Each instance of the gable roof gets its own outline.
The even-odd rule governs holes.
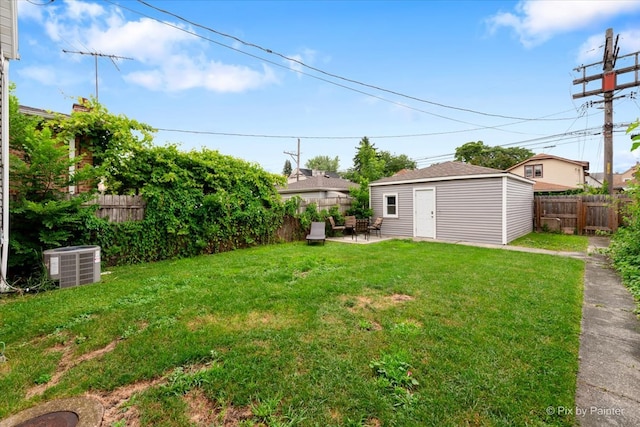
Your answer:
[[[340,178],[334,178],[322,175],[316,175],[318,176],[313,176],[306,179],[290,183],[285,187],[278,187],[278,192],[282,194],[317,190],[326,191],[347,191],[352,187],[357,187],[359,184]]]
[[[454,161],[447,162],[435,164],[425,168],[405,171],[390,177],[386,177],[373,182],[369,185],[383,185],[389,183],[412,182],[420,181],[437,180],[441,178],[467,178],[479,176],[490,176],[507,175],[506,171]],[[516,175],[508,174],[513,177],[518,178]]]
[[[507,169],[508,172],[518,167],[528,163],[537,161],[546,160],[556,160],[577,165],[582,167],[583,169],[588,170],[589,168],[589,161],[581,161],[573,160],[561,157],[543,153],[535,155],[526,160],[519,163]]]

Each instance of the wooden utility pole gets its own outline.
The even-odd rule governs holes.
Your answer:
[[[284,154],[289,154],[292,158],[296,163],[296,181],[299,181],[300,171],[300,140],[298,137],[297,142],[297,152],[295,153],[284,151]]]
[[[89,55],[94,57],[95,69],[95,89],[96,101],[98,101],[98,57],[105,57],[110,59],[113,63],[115,67],[119,70],[115,61],[115,59],[133,60],[133,58],[121,56],[106,54],[95,52],[71,51],[66,50],[62,49],[64,53],[70,53],[84,55]]]
[[[613,193],[613,100],[617,99],[614,95],[614,91],[640,86],[640,80],[638,74],[640,69],[639,58],[640,51],[619,57],[618,36],[613,41],[613,31],[610,27],[606,32],[603,60],[600,62],[582,66],[575,68],[574,71],[582,71],[582,77],[573,81],[574,85],[582,85],[582,92],[573,95],[573,99],[596,95],[604,95],[604,100],[595,102],[604,104],[604,124],[603,128],[604,142],[604,180],[608,186],[609,195]],[[617,59],[623,58],[635,56],[635,64],[624,68],[614,69]],[[617,84],[617,76],[630,72],[636,73],[632,82]],[[602,64],[603,73],[586,76],[586,68]],[[587,83],[600,79],[603,86],[599,89],[586,91]]]

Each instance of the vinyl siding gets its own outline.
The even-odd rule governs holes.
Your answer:
[[[465,241],[498,244],[502,244],[502,178],[488,178],[486,179],[474,179],[436,182],[436,240]]]
[[[0,3],[0,44],[4,57],[8,59],[17,59],[17,45],[18,41],[17,34],[17,5],[15,0],[2,0]]]
[[[384,218],[381,230],[381,234],[385,235],[413,237],[413,185],[409,184],[403,185],[394,185],[370,187],[370,205],[374,211],[373,217],[384,217],[383,212],[383,194],[392,193],[398,193],[397,201],[398,205],[398,218]]]
[[[527,234],[533,231],[533,189],[532,185],[511,179],[507,180],[507,243],[517,238]]]

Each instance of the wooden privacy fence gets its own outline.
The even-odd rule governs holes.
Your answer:
[[[97,204],[99,207],[95,214],[100,218],[107,218],[111,222],[142,221],[144,218],[146,203],[141,195],[132,196],[118,195],[100,195],[88,204]]]
[[[577,195],[573,196],[534,196],[534,218],[536,231],[541,231],[546,229],[560,231],[571,234],[592,234],[598,231],[615,232],[623,219],[623,207],[630,200],[622,195],[616,195],[612,197],[605,195]]]

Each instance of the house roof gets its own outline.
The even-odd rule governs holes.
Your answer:
[[[426,180],[436,180],[442,178],[457,178],[477,176],[506,175],[506,171],[481,166],[473,165],[461,162],[451,161],[450,162],[438,163],[425,168],[405,171],[401,173],[372,182],[371,185],[382,185],[388,183],[408,182]],[[514,177],[516,175],[508,174]]]
[[[324,175],[333,178],[340,178],[340,175],[338,173],[329,171],[321,171],[310,169],[304,168],[300,168],[298,169],[300,176],[311,177],[315,175]],[[296,176],[296,170],[293,170],[291,174],[290,175],[292,178]]]
[[[543,153],[535,155],[526,160],[519,163],[507,169],[508,172],[518,167],[528,163],[537,161],[546,160],[556,160],[574,164],[581,166],[585,170],[589,169],[589,161],[581,161],[573,160],[561,157]]]
[[[69,115],[62,113],[58,113],[43,109],[20,105],[19,108],[19,112],[26,115],[33,116],[37,116],[46,119],[52,119],[59,115],[69,117]]]
[[[535,192],[561,192],[570,190],[574,190],[578,187],[573,187],[552,183],[541,181],[536,181],[533,188]]]
[[[347,191],[352,187],[357,187],[359,184],[340,178],[335,178],[323,175],[317,175],[298,181],[290,183],[285,187],[278,187],[278,193],[289,193],[302,192],[309,191]]]

